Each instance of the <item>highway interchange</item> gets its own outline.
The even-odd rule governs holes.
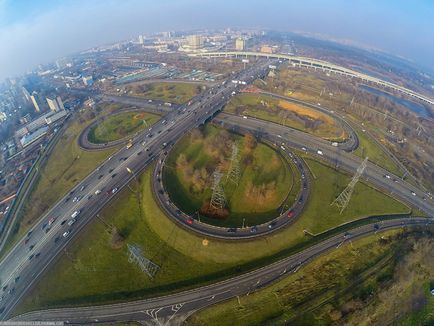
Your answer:
[[[45,214],[31,230],[30,234],[22,238],[0,262],[0,271],[3,295],[0,314],[1,319],[9,318],[14,308],[50,265],[57,259],[68,244],[105,205],[115,196],[116,192],[123,188],[172,142],[191,129],[214,117],[237,87],[234,83],[227,82],[223,85],[216,86],[194,98],[191,105],[185,105],[167,115],[153,126],[151,131],[144,132],[135,137],[133,147],[129,149],[123,147],[77,185],[72,192],[63,198]],[[134,320],[155,319],[156,308],[160,316],[174,316],[173,311],[193,311],[210,304],[254,290],[251,281],[259,279],[258,287],[277,278],[277,273],[288,272],[307,260],[334,247],[343,240],[341,235],[321,243],[285,260],[227,281],[191,291],[160,298],[123,304],[88,308],[64,309],[46,312],[37,312],[18,317],[22,320],[68,320],[76,322],[90,322],[94,320],[113,320],[117,310],[119,314],[116,320]],[[225,114],[219,114],[213,121],[238,131],[247,130],[276,142],[308,152],[332,163],[343,170],[353,173],[362,160],[352,154],[333,146],[329,142],[283,126],[254,119]],[[434,209],[431,200],[424,200],[425,193],[370,162],[363,176],[368,182],[412,206],[421,209],[433,217]],[[270,60],[257,66],[252,67],[233,77],[248,83],[266,74]],[[433,219],[413,219],[384,221],[383,229],[401,227],[403,223],[424,225]],[[374,232],[371,225],[351,231],[352,237]],[[76,211],[81,211],[70,226],[71,216]],[[226,286],[232,290],[222,292]],[[318,148],[323,152],[318,155]]]

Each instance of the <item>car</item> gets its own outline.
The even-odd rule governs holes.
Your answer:
[[[101,190],[97,189],[99,190],[96,190],[94,194],[97,195],[101,193]]]
[[[308,151],[307,150],[305,147],[302,147],[300,148],[304,151]]]
[[[287,218],[292,218],[294,215],[294,211],[292,210],[290,210],[287,215],[289,217]]]
[[[258,229],[257,226],[254,226],[250,228],[250,232],[252,233],[256,233]]]
[[[29,247],[29,251],[33,250],[34,246],[35,245],[30,245]]]
[[[67,203],[70,199],[70,197],[68,197],[65,199],[65,203]]]
[[[26,244],[30,241],[28,240],[30,239],[26,238],[24,243]]]
[[[20,277],[21,276],[17,276],[14,281],[16,283],[19,281]]]
[[[55,222],[56,218],[57,217],[54,217],[50,218],[48,222],[48,226],[50,226]]]
[[[76,221],[75,217],[74,219],[73,217],[70,221],[69,219],[68,226],[72,226]]]
[[[67,231],[63,233],[62,235],[65,239],[70,233],[70,231]]]
[[[272,221],[268,226],[269,229],[271,229],[275,227],[277,223],[277,221]]]
[[[113,194],[119,189],[116,187],[112,189],[111,192]]]
[[[115,170],[113,168],[109,170],[109,173],[113,172]]]
[[[73,212],[71,216],[71,218],[75,218],[79,215],[81,211],[79,210],[77,210]]]
[[[31,260],[34,256],[34,254],[31,254],[28,259],[29,260]]]
[[[39,257],[41,253],[40,252],[36,254],[35,253],[35,258],[38,258]]]
[[[319,149],[317,150],[317,154],[322,155],[323,155],[323,151]]]
[[[189,219],[188,217],[186,221],[187,223],[188,224],[192,225],[194,221],[193,218],[189,217]]]
[[[48,223],[46,222],[45,224],[44,222],[41,228],[41,229],[45,229],[45,227],[46,227]]]
[[[102,174],[98,176],[99,181],[103,176],[103,174]]]
[[[30,237],[33,231],[32,230],[27,233],[27,237]]]
[[[139,151],[137,154],[138,156],[142,154],[142,151]]]
[[[390,175],[387,175],[387,174],[383,176],[384,178],[391,179]]]
[[[414,196],[416,196],[416,193],[413,191],[411,191],[411,194]]]
[[[226,231],[229,233],[236,233],[237,232],[237,228],[230,228]]]
[[[74,197],[73,200],[74,203],[79,201],[78,197]]]
[[[86,187],[86,185],[82,185],[84,186],[81,186],[80,191],[83,191]]]
[[[52,228],[48,227],[45,229],[45,233],[48,233],[51,229]]]
[[[67,221],[68,220],[63,220],[61,223],[61,225],[64,225]]]
[[[91,194],[87,196],[87,200],[89,200],[94,196]]]
[[[110,176],[113,178],[117,176],[118,175],[115,173]]]

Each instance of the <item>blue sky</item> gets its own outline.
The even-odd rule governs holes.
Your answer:
[[[141,33],[168,30],[185,30],[203,28],[235,27],[268,28],[281,30],[305,32],[327,36],[334,39],[347,40],[407,58],[434,70],[434,1],[428,0],[305,0],[301,1],[291,0],[222,0],[216,1],[194,0],[91,0],[0,0],[0,78],[19,74],[41,63],[50,61],[58,57],[97,45],[132,37]]]

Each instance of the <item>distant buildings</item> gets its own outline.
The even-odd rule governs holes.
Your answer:
[[[57,99],[46,98],[46,100],[50,109],[50,110],[55,112],[60,110],[59,106],[56,100]]]
[[[62,101],[59,95],[55,98],[46,98],[48,105],[51,111],[57,112],[58,111],[63,110],[65,109]]]
[[[89,86],[91,86],[93,84],[93,80],[92,76],[85,76],[81,78],[83,79],[82,80],[84,84],[84,85]]]
[[[275,52],[275,48],[267,45],[263,45],[262,47],[261,45],[260,52],[265,53],[269,53],[271,54]]]
[[[139,44],[143,45],[144,43],[144,39],[143,35],[139,35]]]
[[[237,38],[235,42],[235,48],[237,51],[241,51],[245,50],[246,45],[246,41],[245,40],[241,38]]]
[[[38,105],[36,97],[37,95],[34,91],[30,97],[36,112],[39,113],[40,111],[39,105]]]
[[[203,41],[200,35],[190,35],[187,37],[188,43],[188,44],[191,50],[199,50],[203,45]]]

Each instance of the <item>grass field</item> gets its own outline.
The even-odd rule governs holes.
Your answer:
[[[199,94],[203,90],[203,86],[195,84],[189,83],[175,82],[171,83],[167,82],[157,82],[153,83],[145,83],[141,84],[129,85],[125,86],[124,89],[129,95],[145,97],[145,98],[165,101],[178,104],[186,103],[188,101],[193,97]]]
[[[83,123],[76,117],[55,146],[46,164],[40,170],[39,176],[30,195],[19,214],[18,223],[14,228],[14,233],[8,241],[9,246],[26,233],[29,227],[52,205],[84,177],[111,154],[115,149],[93,152],[89,152],[81,150],[78,144],[77,139],[82,131],[90,121]],[[117,107],[107,106],[105,111],[111,111]]]
[[[372,138],[360,129],[355,129],[357,135],[359,139],[359,146],[354,152],[357,156],[364,157],[368,156],[370,161],[384,168],[394,174],[401,176],[402,172],[392,159],[384,151]]]
[[[138,132],[155,123],[160,118],[158,115],[144,112],[124,112],[109,116],[89,131],[88,138],[90,142],[97,143],[105,143],[123,138],[132,135],[137,132]]]
[[[193,215],[201,210],[210,200],[212,192],[212,173],[220,165],[220,171],[224,174],[221,182],[228,205],[229,215],[226,219],[207,218],[202,214],[201,220],[214,225],[236,226],[241,228],[244,218],[246,225],[260,224],[272,219],[278,215],[290,192],[296,194],[300,189],[294,187],[294,175],[284,158],[272,148],[262,143],[254,144],[254,148],[249,147],[248,137],[229,133],[224,130],[212,126],[208,126],[203,129],[193,131],[178,142],[167,159],[163,180],[173,202],[185,212]],[[230,158],[232,151],[232,144],[238,142],[240,173],[240,178],[238,184],[234,183],[228,172],[231,167]]]
[[[266,95],[250,94],[241,94],[232,98],[228,104],[224,109],[226,112],[254,117],[265,120],[281,124],[330,140],[343,141],[347,136],[345,132],[336,122],[332,117],[323,113],[298,104],[276,99]]]
[[[414,240],[405,239],[398,231],[389,231],[357,240],[323,256],[303,267],[299,271],[264,289],[246,296],[224,302],[201,311],[189,318],[185,324],[190,325],[280,325],[284,324],[297,325],[329,325],[334,324],[357,325],[385,325],[397,320],[396,315],[401,315],[401,325],[428,325],[434,316],[430,310],[433,306],[432,296],[426,293],[427,300],[416,308],[408,304],[408,297],[426,292],[429,286],[425,285],[421,291],[412,287],[418,287],[425,276],[413,278],[399,276],[408,269],[399,264],[401,259],[417,255],[419,259],[415,259],[409,269],[418,267],[429,273],[429,254],[426,249],[423,254],[412,252],[408,247],[415,244],[420,246],[430,241],[425,238]],[[412,294],[398,294],[396,290],[406,290]],[[410,309],[416,310],[408,315]],[[405,250],[406,256],[401,252]]]
[[[408,211],[407,207],[361,183],[357,184],[351,203],[341,216],[336,208],[328,204],[342,189],[350,179],[315,161],[306,160],[317,178],[313,181],[312,198],[302,216],[291,226],[281,231],[260,239],[240,242],[235,245],[231,242],[209,239],[205,246],[203,242],[204,238],[180,228],[160,211],[149,188],[151,171],[147,170],[140,178],[140,205],[136,194],[127,189],[121,192],[119,198],[102,212],[101,217],[107,224],[116,226],[125,239],[124,246],[120,249],[114,249],[106,226],[98,218],[86,229],[62,257],[25,300],[19,311],[63,305],[71,305],[108,302],[156,295],[200,285],[250,269],[259,264],[269,263],[275,255],[284,255],[297,245],[309,241],[310,237],[305,237],[302,230],[307,229],[314,233],[319,233],[345,222],[372,214],[401,213]],[[142,246],[147,256],[160,266],[160,270],[153,280],[140,273],[137,267],[128,263],[125,243],[136,243]]]

